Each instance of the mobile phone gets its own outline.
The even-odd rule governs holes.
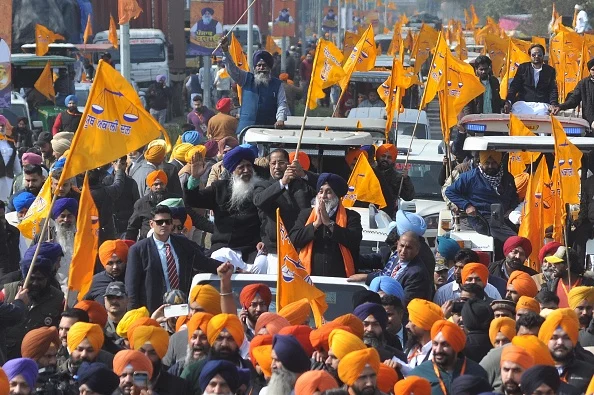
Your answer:
[[[179,305],[174,305],[166,306],[164,309],[164,314],[165,318],[184,316],[189,314],[189,308],[188,304],[177,304]]]
[[[141,389],[146,389],[148,388],[149,376],[148,372],[144,371],[135,371],[133,374],[133,385]]]

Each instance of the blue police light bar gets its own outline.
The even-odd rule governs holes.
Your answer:
[[[583,128],[579,127],[564,127],[564,130],[567,136],[581,136],[583,131]]]
[[[483,124],[467,124],[464,126],[467,131],[478,132],[485,132],[487,128],[487,126]]]

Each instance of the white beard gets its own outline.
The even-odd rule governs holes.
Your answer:
[[[261,86],[268,87],[271,77],[270,73],[255,73],[254,79],[257,86]]]
[[[297,378],[298,374],[290,371],[283,367],[284,368],[277,369],[272,372],[272,375],[267,387],[268,389],[268,394],[283,395],[289,395],[294,388]]]
[[[251,201],[253,195],[253,191],[256,183],[262,181],[258,176],[252,175],[249,181],[245,181],[239,176],[233,174],[231,180],[231,191],[232,189],[231,197],[229,203],[229,210],[239,210],[243,204],[247,201]]]
[[[193,354],[194,354],[193,349],[191,344],[188,344],[187,349],[186,357],[184,362],[184,366],[188,366],[193,362],[195,362],[206,358],[207,356],[206,354],[203,358],[197,359],[199,360],[194,359]]]
[[[326,212],[329,213],[333,210],[338,206],[339,201],[338,197],[334,197],[334,198],[328,201],[324,201]]]
[[[63,292],[66,292],[70,265],[72,259],[74,246],[74,239],[76,231],[76,226],[74,225],[70,228],[63,227],[56,223],[56,228],[55,226],[56,233],[55,242],[61,245],[64,255],[60,261],[60,266],[57,272],[56,277],[60,284]]]

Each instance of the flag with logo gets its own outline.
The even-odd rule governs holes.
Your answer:
[[[516,176],[522,173],[526,170],[526,166],[534,162],[540,154],[520,151],[515,152],[510,152],[508,162],[508,170],[512,176]],[[535,136],[535,134],[531,131],[525,125],[517,116],[510,114],[509,131],[510,136]]]
[[[412,73],[405,70],[400,60],[396,56],[393,60],[391,74],[378,88],[377,91],[379,96],[386,105],[386,123],[385,127],[386,139],[388,139],[388,134],[391,130],[395,112],[401,112],[401,102],[406,90],[416,82]]]
[[[364,154],[360,154],[348,180],[348,191],[342,201],[344,207],[352,207],[357,200],[363,202],[376,204],[381,209],[387,205],[381,189],[380,183],[367,158]]]
[[[37,23],[35,28],[36,50],[36,56],[44,56],[49,50],[49,45],[57,40],[64,40],[63,36],[55,33],[44,26]]]
[[[138,4],[136,0],[118,0],[118,10],[119,24],[122,25],[128,23],[132,19],[136,19],[140,14],[143,11]]]
[[[374,32],[371,24],[362,35],[350,54],[343,67],[345,74],[341,79],[339,84],[343,92],[345,92],[353,72],[356,71],[369,71],[374,67],[376,58],[376,47],[374,37]]]
[[[508,48],[508,39],[505,39],[493,34],[486,34],[484,37],[484,49],[485,55],[489,56],[492,62],[492,67],[493,75],[497,77],[502,77],[505,73],[505,62],[507,54]]]
[[[43,221],[49,217],[50,212],[49,210],[52,198],[51,185],[51,175],[48,175],[39,193],[22,220],[17,226],[22,236],[28,239],[32,239],[41,232]]]
[[[85,176],[81,193],[76,227],[77,231],[75,235],[72,259],[70,265],[68,279],[68,289],[72,291],[78,291],[78,300],[80,301],[88,292],[91,286],[98,247],[99,221],[99,215],[90,190],[87,173]]]
[[[555,161],[553,169],[553,174],[558,173],[559,177],[559,186],[563,203],[576,204],[580,202],[579,197],[581,184],[578,171],[581,167],[582,152],[572,143],[568,139],[562,125],[556,117],[551,116],[552,127],[555,144]]]
[[[48,60],[40,76],[34,84],[34,88],[42,94],[49,100],[54,101],[55,99],[55,94],[54,85],[53,74],[50,63]]]
[[[559,102],[562,103],[567,95],[575,88],[579,80],[580,73],[579,60],[582,55],[582,49],[584,45],[584,38],[576,33],[572,32],[560,31],[550,41],[550,59],[549,63],[556,71],[558,91],[559,91]]]
[[[302,299],[306,298],[310,301],[313,314],[315,319],[316,327],[320,327],[323,322],[323,315],[328,307],[325,293],[315,287],[306,269],[301,262],[299,256],[291,242],[288,232],[277,209],[276,213],[277,221],[277,240],[278,268],[276,302],[276,309],[278,311],[288,304]]]
[[[114,18],[110,14],[110,22],[108,34],[108,41],[112,44],[114,48],[118,49],[118,42],[117,29],[116,24]]]
[[[246,55],[243,51],[242,46],[238,39],[235,37],[234,33],[231,33],[231,38],[229,48],[229,52],[233,61],[239,69],[249,72],[249,66]],[[242,89],[238,84],[237,86],[238,96],[240,104],[242,99]]]
[[[361,37],[356,33],[345,31],[345,34],[343,42],[343,59],[347,59],[350,54]]]
[[[317,107],[317,100],[325,98],[325,94],[323,90],[339,82],[345,77],[345,73],[342,67],[343,56],[341,52],[332,42],[320,39],[316,48],[316,52],[314,58],[310,83],[308,91],[307,100],[308,108],[313,109]]]
[[[508,41],[508,48],[505,65],[504,75],[501,81],[500,88],[500,96],[504,101],[507,97],[508,90],[510,84],[514,77],[520,64],[527,62],[531,60],[529,55],[525,52],[521,51],[513,41],[510,38]]]
[[[125,78],[114,68],[100,60],[81,120],[71,145],[70,151],[63,170],[60,182],[92,169],[102,166],[124,156],[128,153],[136,150],[163,135],[170,149],[170,143],[167,133],[163,128],[144,108],[135,90]]]
[[[415,40],[411,53],[411,58],[415,59],[414,69],[416,74],[420,71],[421,67],[431,55],[432,50],[436,47],[440,33],[427,24],[423,24],[418,35]]]
[[[90,36],[93,35],[92,25],[91,20],[91,14],[89,14],[87,20],[83,36],[83,43],[86,44]]]
[[[426,85],[421,103],[421,108],[423,108],[434,99],[438,91],[443,89],[441,82],[446,70],[446,58],[449,52],[450,52],[444,39],[443,35],[439,32],[436,42],[432,61],[429,67],[429,71]]]

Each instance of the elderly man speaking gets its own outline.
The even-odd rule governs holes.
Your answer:
[[[271,76],[271,71],[273,64],[273,57],[268,51],[258,50],[253,57],[254,72],[247,72],[238,68],[231,57],[229,50],[229,39],[226,37],[221,40],[221,46],[224,52],[224,59],[227,70],[232,79],[242,88],[242,103],[240,111],[239,123],[236,131],[238,135],[245,127],[256,125],[274,126],[278,128],[282,128],[289,112],[287,105],[285,90],[280,80]]]

